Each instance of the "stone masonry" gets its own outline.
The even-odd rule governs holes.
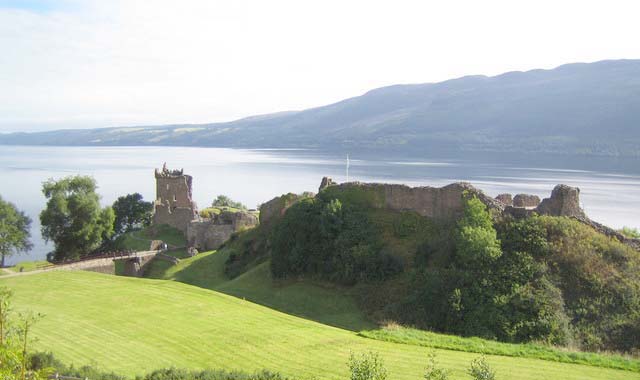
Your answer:
[[[258,224],[258,219],[256,215],[248,212],[241,211],[239,212],[223,212],[210,219],[202,218],[190,222],[187,231],[187,239],[189,247],[193,247],[200,251],[216,249],[220,247],[234,232],[254,227]]]
[[[153,220],[154,224],[167,224],[181,231],[186,234],[189,223],[198,217],[197,208],[195,203],[192,199],[192,177],[183,173],[183,170],[168,170],[165,162],[161,170],[155,169],[156,187],[156,198],[154,208],[154,215]]]

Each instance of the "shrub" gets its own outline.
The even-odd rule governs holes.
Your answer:
[[[468,370],[469,375],[475,380],[493,380],[496,378],[495,371],[493,371],[487,362],[484,356],[480,356],[482,357],[477,358],[472,361]]]
[[[353,380],[385,380],[388,378],[388,374],[383,362],[378,353],[370,352],[359,355],[351,353],[348,364],[349,369],[351,374],[350,379]]]
[[[449,380],[449,371],[445,369],[439,367],[437,362],[435,353],[431,352],[428,356],[427,363],[427,367],[425,371],[424,378],[426,380]]]

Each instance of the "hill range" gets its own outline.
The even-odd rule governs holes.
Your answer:
[[[364,152],[368,151],[422,155],[429,153],[456,154],[463,152],[497,152],[550,153],[582,155],[640,157],[640,60],[615,60],[564,65],[551,70],[538,70],[505,73],[494,77],[468,76],[437,83],[397,85],[375,89],[359,96],[317,108],[250,117],[230,122],[202,124],[126,127],[5,134],[0,136],[0,144],[23,145],[142,146],[186,146],[252,148],[303,148],[330,151]]]

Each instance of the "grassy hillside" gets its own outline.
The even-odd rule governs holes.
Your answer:
[[[370,350],[379,352],[385,361],[393,379],[421,379],[429,349],[420,346],[385,342],[359,337],[356,333],[281,313],[239,298],[173,281],[126,278],[86,272],[50,272],[0,280],[0,285],[11,287],[15,293],[15,308],[19,311],[30,309],[47,315],[36,327],[34,333],[40,338],[35,344],[40,350],[50,350],[68,363],[82,364],[97,363],[100,367],[129,375],[139,374],[159,367],[224,368],[251,371],[266,368],[292,376],[327,379],[347,378],[346,363],[349,353]],[[640,379],[639,373],[555,362],[499,356],[488,356],[489,363],[496,369],[501,379]],[[467,379],[465,371],[469,361],[479,355],[457,351],[435,350],[442,365],[453,370],[453,379]],[[200,259],[214,259],[215,254]]]
[[[175,267],[164,261],[155,261],[145,276],[150,278],[174,280],[217,291],[276,309],[283,312],[314,320],[322,323],[355,331],[375,327],[357,306],[349,290],[328,284],[310,281],[273,281],[268,262],[263,263],[231,281],[224,275],[224,264],[230,252],[221,253],[207,252],[192,258],[184,259]]]

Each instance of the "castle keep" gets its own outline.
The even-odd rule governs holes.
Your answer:
[[[183,173],[183,170],[168,170],[165,162],[161,170],[155,169],[156,187],[156,196],[153,221],[154,224],[167,224],[181,231],[186,234],[189,223],[198,217],[197,208],[195,203],[192,199],[192,177]]]

